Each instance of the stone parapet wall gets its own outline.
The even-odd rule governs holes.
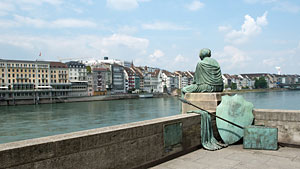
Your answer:
[[[196,114],[182,114],[179,115],[156,119],[120,125],[82,131],[71,133],[40,138],[3,144],[0,144],[0,168],[37,169],[41,168],[45,169],[60,168],[64,169],[85,168],[134,168],[146,165],[163,159],[178,153],[186,151],[200,146],[200,116]],[[182,133],[182,141],[174,146],[166,148],[164,145],[164,125],[180,124]]]
[[[300,145],[300,111],[298,110],[286,110],[266,109],[254,109],[253,113],[255,117],[255,125],[263,125],[271,127],[275,127],[278,128],[278,142],[288,144]]]

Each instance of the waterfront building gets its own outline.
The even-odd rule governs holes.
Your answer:
[[[138,68],[140,67],[137,67],[133,66],[133,68],[138,76],[139,80],[139,83],[135,85],[139,85],[139,89],[140,91],[144,91],[144,77],[143,72]]]
[[[87,72],[86,65],[78,61],[69,61],[71,62],[66,62],[67,67],[68,65],[69,73],[69,78],[71,85],[72,93],[71,91],[71,96],[88,96],[88,89]]]
[[[248,75],[249,74],[241,74],[237,76],[240,78],[240,82],[241,88],[250,88],[250,89],[254,88],[254,84],[255,80],[251,79]]]
[[[71,87],[72,93],[71,91],[70,95],[76,97],[84,96],[88,96],[89,92],[88,91],[88,81],[71,81]]]
[[[112,64],[111,66],[112,80],[112,93],[126,93],[125,86],[125,79],[124,70],[124,66],[116,64]]]
[[[140,86],[142,90],[150,93],[157,92],[157,93],[161,93],[163,92],[162,79],[161,73],[162,71],[160,69],[151,67],[143,66],[145,67],[136,67],[134,68],[138,70],[136,71],[140,73],[138,74],[142,74],[143,78],[140,78]]]
[[[1,77],[0,84],[2,90],[1,97],[9,98],[13,99],[20,98],[34,97],[39,96],[43,96],[45,97],[50,95],[49,89],[51,89],[50,82],[50,62],[40,61],[14,60],[0,60],[0,73]],[[33,93],[34,89],[38,89],[38,93]],[[4,91],[10,91],[8,92],[2,92]]]
[[[237,75],[231,75],[231,79],[232,83],[235,83],[236,85],[236,89],[241,90],[242,88],[241,81],[243,80]]]
[[[71,82],[82,81],[87,81],[87,74],[86,65],[80,62],[76,61],[69,61],[71,62],[66,62],[67,65],[69,69],[69,79]]]
[[[126,89],[127,91],[131,91],[131,92],[136,90],[136,89],[138,90],[140,88],[139,83],[139,79],[140,79],[138,75],[136,74],[135,70],[131,67],[124,67],[125,79],[125,80],[127,83]]]
[[[134,66],[132,66],[132,68],[135,72],[136,73],[135,80],[135,86],[138,91],[143,91],[144,89],[144,77],[142,72],[141,71],[141,70]]]
[[[179,80],[178,76],[175,75],[175,74],[165,70],[162,70],[162,76],[161,74],[162,80],[162,85],[168,90],[163,92],[167,92],[170,93],[174,91],[174,90],[179,88]]]
[[[93,83],[94,85],[93,81],[94,83],[93,73],[91,72],[87,72],[87,76],[88,86],[88,96],[93,96],[94,91],[93,88]]]
[[[278,86],[277,81],[278,83],[276,74],[267,74],[266,76],[269,80],[269,82],[268,87],[271,88],[277,88]]]
[[[50,79],[51,79],[50,84],[52,88],[52,96],[56,96],[60,97],[63,96],[69,96],[69,94],[71,91],[71,84],[69,80],[69,70],[67,65],[63,63],[59,62],[50,62],[50,68],[51,72]]]
[[[94,91],[93,95],[100,95],[107,94],[107,91],[112,89],[111,88],[112,84],[111,83],[111,75],[110,66],[105,64],[100,67],[98,67],[92,68],[93,86],[93,91]]]
[[[224,87],[224,89],[229,88],[230,88],[232,81],[232,77],[228,74],[222,74],[223,81]]]

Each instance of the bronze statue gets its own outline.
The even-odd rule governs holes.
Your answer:
[[[222,75],[220,67],[218,63],[215,59],[211,58],[211,53],[210,49],[205,48],[200,51],[200,52],[199,56],[201,60],[198,63],[195,71],[194,80],[192,84],[182,88],[182,97],[184,97],[185,93],[192,93],[211,92],[222,92],[224,87],[223,82]]]

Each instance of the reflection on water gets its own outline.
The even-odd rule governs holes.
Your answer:
[[[244,93],[239,95],[241,95],[248,101],[252,102],[254,104],[255,108],[266,109],[281,109],[296,110],[300,110],[300,90],[291,90],[289,91],[267,92],[249,93]]]
[[[106,101],[84,102],[71,103],[53,104],[34,105],[14,106],[0,106],[0,143],[8,142],[46,136],[71,132],[120,124],[169,116],[179,114],[181,110],[181,102],[176,98],[152,98],[150,99],[140,99],[120,100]],[[300,91],[283,91],[281,92],[272,92],[246,93],[240,94],[247,100],[253,103],[255,108],[272,109],[289,109],[300,110]]]
[[[54,104],[32,105],[0,107],[0,143],[2,143],[39,137],[65,133],[76,131],[89,129],[126,123],[157,118],[179,114],[181,109],[181,103],[175,98],[152,98],[148,99],[139,99],[121,100],[105,101],[85,102]]]

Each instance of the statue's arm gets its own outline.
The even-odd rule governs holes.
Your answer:
[[[194,76],[192,84],[197,84],[198,79],[199,75],[199,73],[202,73],[200,72],[199,71],[199,62],[196,67]]]

